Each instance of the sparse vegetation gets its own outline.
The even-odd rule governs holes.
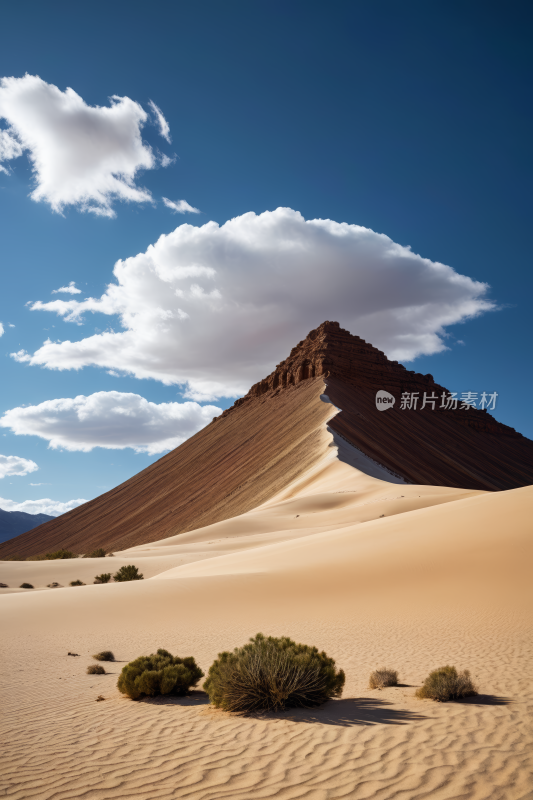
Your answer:
[[[138,568],[133,565],[128,565],[126,566],[122,566],[113,576],[114,581],[119,582],[131,581],[135,580],[139,580],[143,579],[143,575],[139,573]]]
[[[441,702],[446,702],[452,700],[456,700],[471,696],[477,695],[477,688],[474,684],[471,678],[468,669],[458,673],[455,667],[446,665],[431,672],[422,685],[416,692],[416,697],[430,699]]]
[[[108,650],[100,652],[94,655],[93,656],[94,659],[101,661],[106,661],[111,662],[116,660],[112,651],[106,651]]]
[[[102,574],[95,576],[94,583],[95,584],[103,584],[107,583],[111,581],[111,573],[102,573]]]
[[[3,583],[0,583],[0,588],[9,588],[7,584]]]
[[[78,579],[78,580],[71,581],[69,585],[72,586],[82,586],[86,585],[85,583]]]
[[[25,589],[32,589],[35,587],[31,584],[25,582],[20,585],[20,588]]]
[[[296,643],[287,637],[275,638],[258,634],[247,644],[230,652],[222,652],[210,668],[204,687],[214,705],[228,711],[245,712],[264,710],[278,711],[291,706],[312,707],[324,703],[327,699],[341,696],[345,681],[344,671],[335,669],[335,661],[315,647]]]
[[[102,558],[106,556],[106,551],[102,548],[98,548],[93,551],[84,555],[83,557],[86,558]]]
[[[184,695],[191,687],[195,687],[204,674],[197,665],[193,657],[180,658],[172,655],[164,649],[158,649],[157,653],[149,656],[141,656],[123,667],[122,671],[117,684],[119,691],[135,700],[145,695],[149,696],[160,695]]]
[[[78,555],[69,550],[63,549],[59,549],[59,550],[47,553],[43,555],[38,555],[29,557],[25,560],[30,561],[54,560],[61,559],[69,559],[78,558]]]
[[[52,583],[47,585],[47,588],[63,588],[62,585],[56,582],[52,582]]]
[[[369,681],[369,689],[382,689],[386,687],[398,685],[398,672],[394,670],[386,668],[381,668],[371,673]]]
[[[106,674],[106,672],[104,668],[99,664],[92,664],[87,667],[87,674]]]

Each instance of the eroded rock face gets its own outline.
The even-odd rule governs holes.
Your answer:
[[[361,338],[351,334],[334,321],[325,321],[292,349],[288,358],[278,364],[271,374],[251,387],[250,391],[217,419],[228,415],[234,409],[262,395],[271,394],[306,380],[318,377],[336,379],[349,385],[359,392],[375,393],[381,389],[394,394],[398,403],[403,392],[418,393],[419,399],[417,413],[429,414],[436,413],[453,418],[454,422],[481,431],[523,438],[514,429],[496,421],[487,411],[474,408],[453,410],[442,407],[442,396],[450,397],[450,392],[444,387],[436,384],[431,374],[424,375],[407,369],[396,361],[389,360],[384,353]],[[425,409],[421,410],[424,393],[437,397],[434,407],[428,404]]]

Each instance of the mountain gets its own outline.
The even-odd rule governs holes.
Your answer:
[[[253,386],[247,394],[185,443],[115,489],[0,546],[0,559],[12,555],[31,555],[62,546],[80,553],[99,547],[122,550],[216,523],[244,513],[276,496],[282,489],[315,465],[318,442],[327,425],[353,453],[359,451],[402,482],[490,491],[511,489],[533,484],[533,443],[511,428],[498,422],[486,410],[440,408],[451,395],[430,376],[409,371],[357,336],[341,328],[337,322],[325,322],[303,339],[268,377]],[[380,389],[394,396],[396,402],[385,411],[377,410],[376,393]],[[405,393],[419,395],[417,409],[401,409],[401,396]],[[423,395],[436,398],[435,407],[421,408]]]
[[[0,542],[4,542],[30,530],[38,526],[55,518],[49,515],[43,514],[32,514],[14,511],[10,512],[0,509]]]

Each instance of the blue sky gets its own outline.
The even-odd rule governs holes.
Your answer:
[[[199,2],[95,3],[86,8],[62,2],[13,4],[4,9],[0,77],[18,79],[0,90],[0,128],[25,152],[3,162],[0,184],[2,290],[0,297],[2,391],[0,441],[0,507],[55,513],[113,487],[149,464],[208,419],[211,407],[225,408],[252,383],[267,374],[311,328],[331,318],[454,391],[499,392],[495,417],[531,437],[531,153],[531,7],[528,3],[266,2]],[[125,260],[122,289],[110,298],[114,263]],[[117,192],[105,192],[126,164],[133,172]],[[176,213],[162,200],[185,201],[200,213]],[[79,304],[31,310],[29,303],[59,301]],[[166,137],[151,102],[160,109],[171,131]],[[74,282],[81,294],[51,293]],[[111,109],[115,95],[116,120],[89,108]],[[41,77],[41,84],[20,84],[25,75]]]

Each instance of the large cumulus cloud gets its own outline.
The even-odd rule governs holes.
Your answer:
[[[141,131],[148,118],[147,112],[136,102],[127,97],[112,96],[109,107],[90,106],[70,87],[64,91],[36,76],[26,75],[22,78],[8,77],[0,80],[0,117],[8,123],[8,128],[0,131],[0,162],[18,158],[26,150],[33,166],[36,186],[31,196],[34,200],[47,202],[58,213],[68,204],[99,215],[111,217],[115,215],[112,205],[116,199],[133,202],[146,202],[152,199],[149,191],[134,183],[139,170],[155,168],[158,161],[151,148],[142,140]],[[170,141],[168,124],[157,106],[152,104],[161,135]],[[164,166],[171,162],[167,156],[158,162]],[[7,168],[0,166],[0,170],[7,172]]]
[[[212,221],[198,228],[184,223],[139,254],[114,265],[115,280],[100,298],[58,300],[34,303],[31,308],[54,312],[68,320],[80,322],[88,312],[117,317],[123,330],[111,330],[74,341],[46,341],[33,355],[22,351],[13,355],[19,361],[61,370],[94,365],[184,387],[192,399],[239,396],[271,370],[307,332],[326,319],[337,320],[344,327],[382,349],[391,359],[406,360],[444,350],[446,327],[471,318],[494,307],[486,297],[488,286],[456,272],[451,267],[422,257],[384,235],[356,225],[320,219],[306,221],[301,214],[286,207],[258,215],[249,212],[220,226]]]
[[[132,448],[138,452],[154,454],[175,448],[221,413],[221,409],[214,406],[201,406],[195,402],[155,404],[136,394],[111,391],[95,393],[91,395],[49,400],[34,406],[17,407],[6,412],[0,420],[0,425],[19,435],[35,435],[48,441],[51,448],[88,452],[97,447],[112,449]]]

